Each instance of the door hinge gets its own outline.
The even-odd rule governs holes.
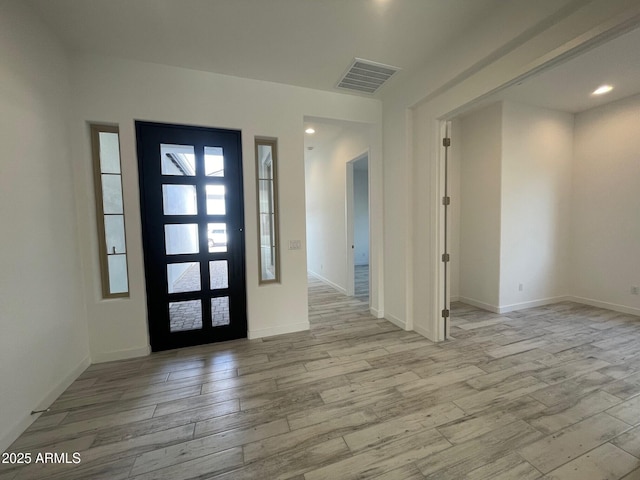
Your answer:
[[[449,147],[451,144],[451,139],[447,137],[443,138],[443,143],[442,141],[443,147]]]
[[[445,207],[446,206],[450,205],[451,201],[451,198],[448,196],[446,196],[442,198],[442,203]]]
[[[450,260],[450,254],[446,253],[445,253],[443,254],[442,255],[442,262],[449,262]]]
[[[450,314],[450,311],[448,309],[444,309],[443,311],[442,309],[442,317],[445,318],[449,318]]]

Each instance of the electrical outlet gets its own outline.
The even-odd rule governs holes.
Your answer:
[[[630,291],[632,295],[640,295],[640,290],[639,286],[635,285],[632,285]]]

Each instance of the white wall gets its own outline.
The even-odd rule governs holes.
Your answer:
[[[76,209],[73,196],[73,179],[69,156],[67,123],[69,107],[68,59],[58,42],[21,1],[5,1],[0,3],[0,141],[3,150],[0,159],[0,221],[2,225],[2,247],[0,251],[0,322],[0,451],[4,451],[36,416],[30,417],[30,410],[46,408],[76,377],[89,363],[88,337],[82,298],[83,293],[76,235]]]
[[[575,115],[568,113],[510,102],[502,103],[502,116],[496,120],[495,105],[462,118],[460,136],[453,135],[454,143],[462,142],[461,175],[461,215],[452,217],[453,231],[460,221],[460,296],[462,300],[500,312],[537,305],[572,297],[578,301],[630,313],[639,313],[640,297],[631,293],[631,286],[640,284],[640,257],[633,254],[640,242],[640,198],[636,192],[640,181],[640,141],[636,133],[640,122],[640,95]],[[487,164],[482,171],[475,170],[477,157],[488,152],[493,140],[495,150],[487,158],[497,155],[501,160],[500,172],[495,173],[495,165]],[[485,241],[488,233],[482,229],[488,225],[500,231],[500,239],[492,246]],[[495,262],[495,253],[491,249],[500,245],[499,276],[490,266],[478,261]],[[499,192],[500,209],[487,204],[493,192]],[[492,292],[494,300],[471,293],[481,288]],[[491,130],[498,121],[502,126],[502,136]],[[495,291],[499,282],[499,299],[495,302]],[[451,181],[454,186],[457,180],[454,168]],[[499,225],[491,225],[500,214]],[[501,177],[499,185],[491,184]]]
[[[566,296],[568,292],[570,223],[571,219],[571,169],[573,154],[573,114],[504,101],[502,111],[501,247],[500,256],[500,293],[499,304],[501,311],[532,306]]]
[[[305,154],[306,193],[307,211],[307,242],[308,268],[311,273],[344,293],[347,291],[347,242],[346,219],[346,164],[366,151],[372,142],[368,126],[345,125],[341,133],[332,141]]]
[[[305,207],[303,145],[303,120],[305,115],[367,123],[379,129],[382,105],[377,100],[165,66],[93,56],[78,56],[73,63],[73,110],[72,136],[74,147],[73,158],[78,179],[76,193],[80,203],[79,223],[85,282],[88,294],[87,302],[92,359],[98,361],[141,355],[148,351],[148,342],[134,120],[144,120],[227,128],[242,130],[249,337],[253,338],[300,330],[308,328],[305,240]],[[87,121],[120,124],[123,176],[123,188],[128,245],[131,298],[101,301],[88,131]],[[254,139],[255,135],[279,138],[279,188],[282,279],[281,284],[258,286],[257,231],[255,185]],[[288,241],[302,239],[302,250],[287,250]],[[378,142],[373,148],[376,161],[380,162],[380,146]]]
[[[531,306],[565,298],[569,291],[569,247],[571,212],[571,169],[573,154],[573,114],[508,102],[495,104],[462,117],[459,137],[452,138],[454,143],[461,142],[460,194],[461,210],[459,219],[454,213],[451,224],[460,224],[460,299],[476,306],[498,312]],[[458,181],[454,169],[450,183]]]
[[[369,265],[369,204],[368,181],[368,168],[360,169],[354,166],[353,183],[354,181],[354,244],[355,250],[354,257],[355,265]],[[367,163],[367,157],[354,163],[358,164]]]
[[[444,339],[441,311],[444,306],[441,278],[443,268],[439,256],[443,251],[441,198],[443,185],[442,176],[439,120],[453,117],[470,102],[563,55],[571,53],[600,35],[623,26],[637,15],[640,8],[635,0],[590,1],[552,0],[515,0],[508,3],[495,15],[425,62],[425,67],[412,75],[395,79],[383,92],[383,121],[385,217],[384,243],[390,247],[384,250],[385,278],[385,316],[395,322],[435,340]]]
[[[460,132],[462,144],[460,175],[460,198],[451,200],[460,202],[460,300],[479,305],[488,305],[495,306],[499,304],[499,295],[501,236],[502,119],[502,105],[498,103],[462,118]]]
[[[634,96],[577,115],[575,125],[575,149],[571,253],[573,294],[583,301],[640,315],[640,297],[630,293],[630,285],[640,285],[640,96]]]
[[[385,317],[399,326],[408,329],[412,329],[413,267],[413,260],[411,253],[413,239],[410,218],[413,207],[411,172],[407,165],[407,157],[410,151],[412,138],[403,128],[410,128],[412,112],[405,110],[402,105],[393,110],[385,109],[383,120],[383,142],[384,148],[383,155],[384,163],[383,167],[384,219],[384,243],[386,247],[384,251]],[[391,138],[392,147],[386,145]]]

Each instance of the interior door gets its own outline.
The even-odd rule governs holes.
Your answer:
[[[241,136],[239,131],[144,122],[136,122],[137,142],[149,328],[152,350],[156,351],[247,337],[244,249],[244,230],[242,180]]]

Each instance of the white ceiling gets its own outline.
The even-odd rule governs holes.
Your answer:
[[[528,79],[520,84],[509,88],[484,102],[484,104],[498,100],[509,100],[574,113],[583,111],[636,94],[640,92],[640,28],[637,28],[560,65]],[[595,96],[590,95],[597,87],[604,84],[609,84],[615,88],[607,95]]]
[[[310,160],[316,158],[327,158],[339,137],[343,136],[366,137],[370,132],[370,126],[364,123],[343,121],[339,120],[306,116],[304,120],[303,129],[305,130],[310,127],[316,130],[314,134],[304,134],[304,144],[305,148],[304,155],[305,160]]]
[[[94,53],[326,90],[332,90],[355,56],[403,68],[390,82],[407,75],[424,65],[429,56],[505,4],[509,0],[27,0],[71,51]]]
[[[519,84],[499,92],[473,105],[464,115],[497,101],[508,100],[572,113],[576,113],[640,93],[640,27],[590,50],[568,61],[528,79]],[[313,136],[305,135],[305,147],[311,146],[317,149],[329,144],[339,135],[344,133],[350,126],[338,121],[306,118],[304,127],[313,126],[317,131]],[[591,92],[604,83],[614,86],[614,90],[606,95],[592,97]]]
[[[356,56],[402,68],[390,81],[409,75],[425,64],[428,58],[447,43],[490,15],[509,0],[27,0],[70,50],[170,65],[326,90],[336,90],[334,86]],[[640,92],[640,28],[617,38],[555,68],[542,73],[485,100],[482,104],[504,99],[572,112],[578,112]],[[306,124],[315,124],[317,132],[314,136],[305,136],[305,146],[318,148],[331,142],[350,125],[320,119],[307,119]],[[611,83],[616,88],[609,95],[591,98],[590,92],[602,83]]]
[[[305,117],[303,129],[312,128],[316,131],[313,135],[305,133],[304,142],[305,148],[308,152],[330,144],[335,141],[337,137],[350,129],[350,124],[344,121],[329,119],[325,119],[313,117]]]

